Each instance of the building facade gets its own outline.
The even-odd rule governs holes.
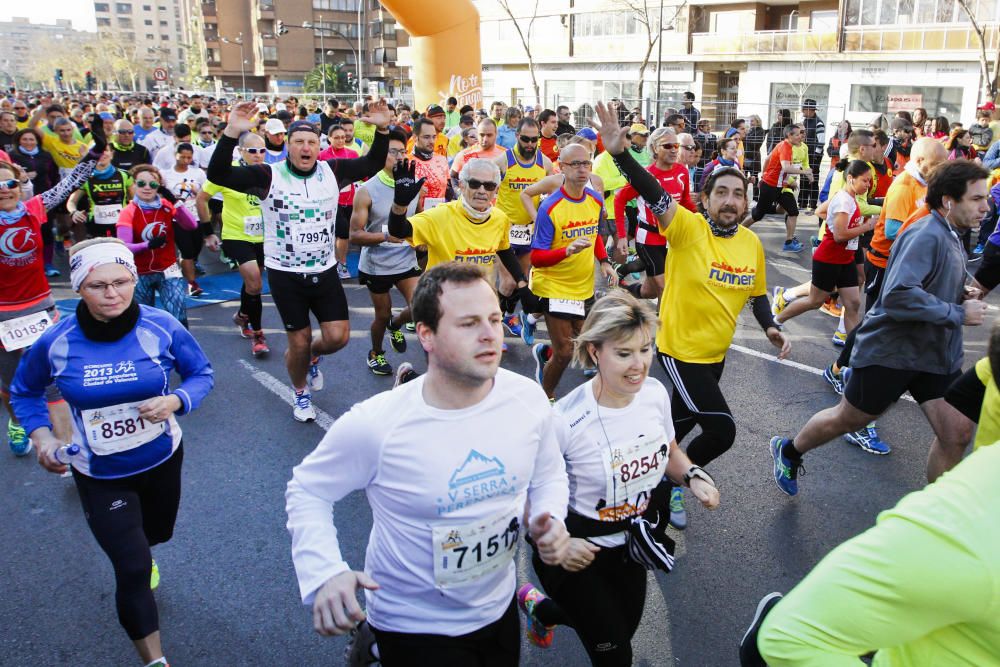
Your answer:
[[[565,104],[584,114],[595,100],[619,97],[631,108],[639,105],[647,117],[656,117],[657,65],[659,61],[660,115],[668,108],[678,108],[683,91],[693,91],[701,112],[721,130],[735,118],[757,113],[769,125],[779,108],[789,108],[796,114],[803,98],[817,99],[820,117],[835,121],[845,118],[866,123],[879,114],[890,116],[898,109],[926,108],[929,115],[971,122],[981,93],[978,37],[957,0],[772,0],[768,2],[693,0],[683,4],[670,0],[663,4],[662,43],[652,46],[640,100],[639,67],[662,25],[658,0],[549,0],[533,15],[535,2],[513,0],[509,3],[524,36],[532,20],[530,45],[542,106]],[[497,2],[480,0],[484,99],[536,104],[522,40],[510,17]],[[986,52],[993,58],[1000,44],[1000,1],[970,0],[969,5],[986,34]]]
[[[122,49],[121,57],[135,61],[139,66],[139,74],[137,84],[141,90],[154,90],[158,87],[173,88],[185,85],[187,81],[187,52],[190,42],[186,28],[188,22],[187,7],[184,0],[103,0],[93,3],[98,34],[112,48]],[[155,81],[153,72],[159,68],[166,70],[167,77],[166,81]]]
[[[58,20],[53,24],[43,24],[31,23],[28,18],[14,17],[9,21],[0,22],[0,81],[4,86],[35,87],[54,87],[54,72],[48,74],[45,79],[40,79],[30,66],[40,44],[80,43],[91,37],[93,33],[75,30],[70,20]]]
[[[330,90],[330,94],[352,97],[357,95],[358,82],[363,95],[377,89],[379,94],[390,97],[404,97],[410,88],[397,63],[397,49],[406,43],[406,36],[377,0],[282,0],[277,4],[272,0],[189,0],[193,30],[198,36],[203,58],[202,75],[220,90],[279,93],[302,92],[304,76],[317,65],[335,65],[350,73],[353,93]]]

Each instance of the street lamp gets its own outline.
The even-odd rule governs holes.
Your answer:
[[[244,97],[246,97],[247,91],[246,87],[245,72],[244,43],[241,31],[237,38],[232,40],[224,37],[220,38],[222,42],[228,44],[237,44],[240,48],[241,73],[242,87],[242,93]]]

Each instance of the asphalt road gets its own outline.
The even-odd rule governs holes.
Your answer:
[[[903,400],[880,421],[884,438],[894,447],[891,456],[877,458],[839,440],[810,455],[797,499],[786,498],[773,484],[767,441],[774,434],[790,435],[816,411],[835,403],[837,397],[817,373],[837,355],[829,340],[837,321],[821,313],[805,314],[786,327],[793,338],[791,363],[776,363],[769,345],[748,311],[743,314],[726,367],[723,386],[738,425],[736,445],[710,468],[722,493],[722,507],[713,513],[689,505],[690,526],[677,536],[680,558],[673,574],[652,576],[644,619],[634,641],[636,665],[737,665],[736,646],[759,598],[772,590],[787,591],[835,545],[871,526],[878,512],[924,484],[924,465],[931,433],[916,404]],[[253,359],[231,322],[234,301],[190,311],[190,326],[216,368],[216,387],[199,411],[180,420],[185,433],[184,494],[173,540],[154,549],[163,577],[157,596],[165,651],[174,667],[226,664],[282,666],[343,664],[344,638],[324,639],[312,632],[310,613],[299,602],[285,522],[284,491],[291,469],[317,444],[323,432],[318,424],[298,424],[291,419],[282,353],[285,346],[273,305],[267,297],[264,318],[273,352],[268,359]],[[72,664],[84,667],[139,664],[115,617],[113,570],[87,529],[72,482],[44,472],[31,458],[17,459],[3,451],[0,477],[5,493],[6,518],[0,524],[2,591],[0,598],[0,666]],[[372,376],[365,365],[370,312],[367,291],[356,285],[347,287],[353,329],[349,347],[323,362],[327,388],[313,397],[317,407],[335,419],[356,402],[391,387],[392,379]],[[355,493],[336,506],[336,522],[347,561],[360,568],[372,517],[362,493]],[[755,228],[767,246],[770,284],[792,285],[809,279],[809,257],[780,254],[781,223],[764,221]],[[547,652],[524,644],[523,665],[587,665],[587,660],[573,632],[563,627]],[[529,376],[534,368],[529,348],[511,338],[503,366]],[[966,368],[985,353],[986,328],[966,329]],[[405,358],[422,370],[423,356],[413,343],[404,356],[388,352],[393,367]],[[564,393],[584,379],[578,371],[568,371],[559,388]],[[522,547],[518,559],[521,578],[534,578]],[[652,374],[667,383],[658,367]]]

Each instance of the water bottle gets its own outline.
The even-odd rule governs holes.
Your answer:
[[[74,457],[80,453],[81,449],[79,445],[73,444],[66,444],[55,451],[55,459],[60,463],[64,465],[69,465]]]

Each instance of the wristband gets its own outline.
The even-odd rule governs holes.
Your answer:
[[[684,485],[690,488],[691,479],[695,478],[699,478],[715,487],[715,483],[711,476],[699,466],[693,465],[684,475]]]

